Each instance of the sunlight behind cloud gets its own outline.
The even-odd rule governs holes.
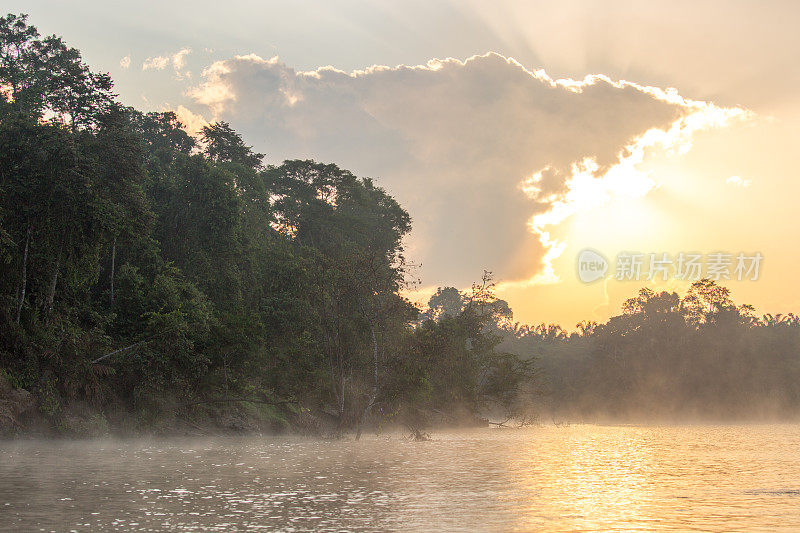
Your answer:
[[[330,66],[298,72],[274,57],[266,59],[251,53],[215,62],[204,69],[201,81],[185,91],[195,104],[184,106],[194,114],[231,122],[276,162],[288,156],[337,161],[361,175],[380,176],[385,187],[408,207],[416,225],[408,244],[414,260],[423,263],[423,284],[426,288],[447,280],[466,287],[484,268],[495,272],[500,283],[522,286],[555,283],[562,278],[555,264],[570,242],[565,223],[579,213],[589,212],[611,202],[622,207],[659,187],[643,164],[649,153],[685,154],[696,132],[725,126],[731,121],[750,117],[749,111],[686,98],[677,91],[612,79],[604,75],[589,75],[580,80],[551,78],[544,70],[529,70],[514,59],[491,53],[464,59],[433,59],[422,65],[375,66],[348,72]]]
[[[618,162],[603,173],[595,160],[588,158],[572,165],[572,173],[567,182],[567,191],[559,195],[551,195],[546,198],[539,198],[540,190],[537,185],[543,175],[541,170],[522,184],[523,190],[534,199],[542,199],[550,204],[550,210],[532,216],[529,224],[532,232],[537,235],[547,251],[542,260],[543,272],[532,276],[528,284],[553,283],[559,280],[552,263],[564,250],[566,243],[551,237],[550,230],[578,212],[587,211],[607,203],[614,198],[638,198],[645,195],[658,185],[646,173],[637,167],[643,162],[647,150],[657,148],[668,151],[673,150],[684,153],[690,149],[692,136],[696,131],[727,126],[730,120],[741,120],[751,117],[752,113],[739,108],[721,108],[709,103],[686,100],[674,91],[665,91],[649,87],[643,88],[629,82],[613,82],[601,76],[589,76],[582,83],[571,80],[547,80],[554,85],[560,85],[578,92],[586,86],[602,80],[620,87],[633,86],[659,98],[686,106],[692,110],[690,114],[679,119],[667,130],[652,128],[635,140],[622,151]],[[745,187],[750,183],[734,175],[727,183]],[[610,228],[596,227],[598,234],[605,234]],[[536,76],[546,79],[546,75],[540,70]]]

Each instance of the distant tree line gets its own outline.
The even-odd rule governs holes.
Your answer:
[[[683,299],[675,292],[655,292],[646,287],[624,303],[622,313],[603,324],[583,321],[572,334],[553,324],[533,327],[515,325],[504,328],[503,350],[519,354],[535,354],[546,382],[542,384],[547,412],[564,420],[687,420],[780,419],[793,418],[800,414],[800,319],[795,314],[756,317],[752,306],[735,304],[728,289],[707,278],[693,283]]]

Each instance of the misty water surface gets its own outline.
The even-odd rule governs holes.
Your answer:
[[[487,429],[434,434],[431,442],[411,442],[398,435],[367,436],[361,441],[318,441],[284,437],[201,440],[101,441],[68,442],[20,441],[0,443],[0,529],[60,531],[171,530],[185,531],[326,530],[616,530],[800,530],[800,425],[773,426],[690,426],[672,427],[550,426],[513,430]]]

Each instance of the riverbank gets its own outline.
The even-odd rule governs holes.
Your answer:
[[[25,438],[92,438],[111,437],[132,438],[146,436],[175,437],[190,437],[236,435],[302,435],[325,438],[337,438],[350,432],[356,433],[356,428],[341,429],[335,416],[323,410],[313,410],[288,403],[274,404],[230,398],[187,403],[167,394],[147,397],[147,404],[137,409],[125,409],[120,406],[107,406],[102,409],[80,401],[66,401],[55,394],[48,396],[34,394],[24,389],[14,387],[6,376],[0,373],[0,439]],[[489,421],[466,412],[448,414],[415,412],[413,418],[405,414],[403,422],[396,418],[369,418],[363,431],[378,431],[397,430],[405,432],[419,439],[424,439],[427,431],[457,428],[489,427]]]

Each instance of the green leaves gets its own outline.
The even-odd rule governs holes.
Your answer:
[[[109,112],[115,104],[115,96],[112,91],[113,84],[108,74],[92,73],[82,59],[80,53],[76,49],[68,47],[60,38],[53,36],[41,38],[36,28],[27,24],[27,16],[10,14],[0,18],[0,86],[8,87],[6,98],[13,108],[38,119],[52,115],[53,119],[70,126],[75,131],[80,128],[92,128],[96,125],[100,117]]]
[[[212,161],[219,163],[229,162],[253,169],[260,169],[264,155],[252,151],[252,147],[245,145],[240,135],[233,130],[227,122],[216,122],[201,128],[201,140],[204,145],[204,154]]]

